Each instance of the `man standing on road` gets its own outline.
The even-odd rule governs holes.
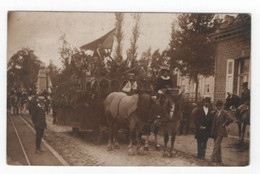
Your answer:
[[[211,102],[209,97],[206,97],[203,101],[203,106],[202,108],[198,108],[195,114],[195,118],[194,120],[196,127],[196,132],[195,137],[197,140],[197,150],[198,148],[197,158],[205,159],[205,153],[206,151],[208,138],[210,137],[211,129],[213,118],[213,113],[211,109],[210,108],[210,104]]]
[[[211,137],[214,138],[214,148],[212,153],[211,160],[212,162],[221,163],[222,163],[221,150],[221,144],[223,137],[227,137],[227,135],[226,126],[227,126],[233,121],[231,117],[227,111],[223,110],[223,102],[219,100],[216,103],[217,112],[215,113],[213,121],[211,133]]]
[[[41,140],[43,136],[44,132],[44,130],[46,127],[46,118],[44,104],[44,97],[40,96],[38,98],[38,103],[35,109],[35,114],[32,116],[36,117],[32,120],[34,120],[34,124],[36,132],[36,153],[42,153],[43,151],[41,149]]]

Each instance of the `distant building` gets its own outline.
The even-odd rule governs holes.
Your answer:
[[[201,100],[206,97],[210,97],[213,102],[214,98],[214,77],[212,76],[209,77],[199,76],[199,81],[198,96],[198,100]],[[189,100],[194,102],[195,100],[195,96],[196,86],[195,81],[186,76],[180,76],[180,74],[178,74],[177,79],[177,85],[181,87],[180,91],[184,91],[184,94],[185,98]]]
[[[215,40],[217,49],[216,51],[215,64],[215,79],[214,100],[220,100],[224,101],[227,95],[227,92],[236,94],[240,96],[242,88],[242,84],[247,81],[250,89],[250,84],[251,80],[250,75],[250,61],[251,39],[251,17],[246,14],[239,14],[237,17],[225,16],[225,21],[216,31],[216,32],[210,36]]]
[[[37,93],[41,93],[45,90],[50,93],[52,88],[52,84],[50,78],[49,74],[48,76],[48,71],[44,68],[46,67],[41,67],[38,74],[37,87]]]

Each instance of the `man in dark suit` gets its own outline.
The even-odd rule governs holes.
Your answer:
[[[46,127],[46,120],[44,104],[44,97],[40,96],[39,98],[38,96],[38,103],[35,108],[35,114],[33,114],[34,126],[35,126],[36,134],[36,153],[42,153],[43,151],[41,149],[41,140],[43,136],[44,132],[44,130]]]
[[[217,112],[214,115],[214,117],[211,132],[211,137],[215,138],[214,139],[214,148],[212,154],[211,159],[213,162],[220,163],[222,162],[221,151],[221,144],[223,137],[227,137],[227,133],[226,126],[228,126],[233,120],[228,112],[223,109],[223,102],[219,100],[216,103]]]
[[[29,103],[27,108],[29,112],[30,116],[31,114],[32,121],[35,125],[35,120],[33,120],[37,117],[35,116],[36,112],[37,103],[36,98],[37,100],[36,96],[32,96],[32,98],[30,95],[29,99]]]
[[[196,132],[195,137],[197,140],[197,146],[198,150],[197,157],[200,158],[205,158],[205,153],[206,151],[208,138],[210,137],[211,129],[213,118],[213,111],[214,110],[210,109],[210,104],[211,102],[209,97],[206,97],[203,101],[203,107],[197,109],[194,120],[196,127]]]

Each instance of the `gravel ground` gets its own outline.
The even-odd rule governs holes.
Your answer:
[[[190,143],[184,143],[181,141],[186,139],[190,141],[191,136],[178,136],[176,140],[176,154],[174,158],[166,158],[162,157],[162,151],[157,151],[152,148],[148,151],[145,151],[145,154],[141,156],[139,155],[132,156],[128,154],[128,147],[127,141],[124,135],[120,135],[119,140],[120,148],[112,151],[107,151],[106,139],[100,146],[92,142],[93,137],[91,133],[80,133],[77,137],[73,136],[72,132],[70,127],[54,125],[52,123],[52,118],[49,114],[47,117],[47,127],[44,138],[48,141],[49,144],[53,146],[58,153],[72,166],[215,166],[216,164],[208,161],[211,149],[209,149],[205,160],[201,160],[193,157],[194,153],[194,148],[196,152],[196,144],[194,145],[195,139]],[[233,163],[229,165],[245,165],[247,164]],[[29,116],[25,116],[28,120],[29,120]],[[230,146],[230,143],[227,144]]]

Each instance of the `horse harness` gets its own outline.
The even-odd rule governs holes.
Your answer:
[[[118,115],[120,114],[119,111],[119,107],[121,102],[123,98],[129,96],[127,95],[125,96],[124,96],[121,98],[120,99],[118,103],[117,111]]]

